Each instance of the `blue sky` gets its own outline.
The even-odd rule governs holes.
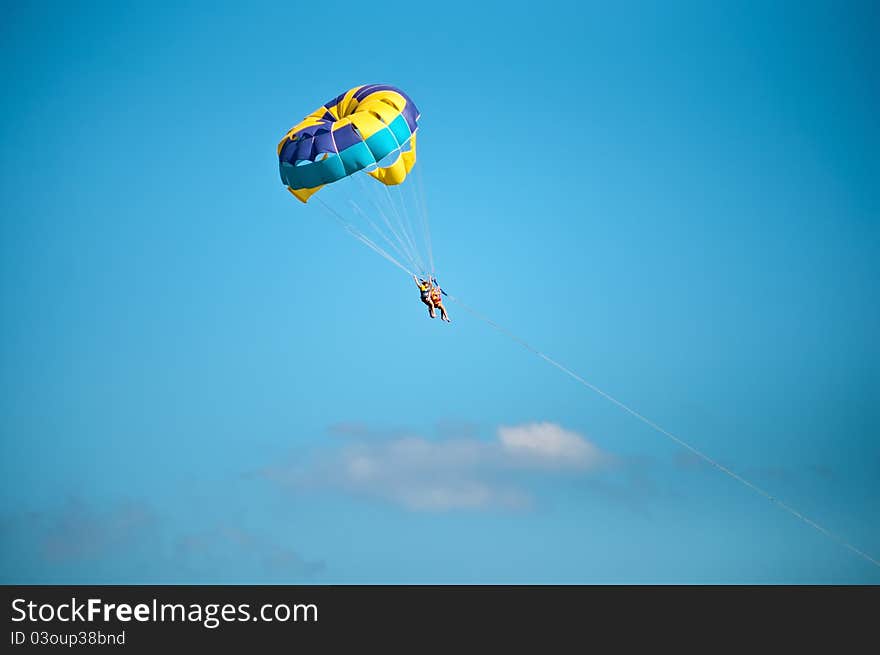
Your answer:
[[[361,4],[237,3],[94,3],[7,7],[0,39],[4,85],[0,117],[0,271],[0,472],[0,581],[10,583],[879,583],[880,570],[713,469],[456,307],[451,326],[428,320],[410,279],[285,191],[278,178],[275,144],[303,115],[353,85],[382,81],[404,88],[421,108],[419,147],[439,277],[445,288],[628,404],[876,557],[880,552],[880,302],[880,129],[875,26],[880,18],[873,3],[584,3],[386,3],[381,13]]]

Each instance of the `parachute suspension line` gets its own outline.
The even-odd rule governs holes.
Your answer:
[[[403,259],[408,261],[411,266],[415,267],[414,264],[407,254],[401,249],[400,242],[394,243],[386,234],[370,217],[366,211],[350,196],[348,200],[357,215],[363,218],[378,236],[388,244],[397,255]],[[348,186],[352,186],[351,182]],[[363,189],[363,184],[360,185]]]
[[[414,268],[419,270],[422,268],[416,247],[410,238],[388,191],[387,186],[382,185],[385,190],[386,196],[384,199],[378,189],[374,189],[378,198],[376,206],[386,224],[390,227],[395,224],[394,230],[401,244],[409,254],[409,258]]]
[[[401,251],[399,245],[394,243],[353,199],[349,199],[350,204],[356,213],[364,219],[376,233],[381,238],[391,247],[398,256],[404,259],[408,259],[407,255]]]
[[[423,260],[424,270],[425,274],[433,277],[433,271],[430,265],[430,261],[427,255],[429,248],[428,238],[424,231],[424,222],[420,207],[413,193],[415,186],[411,181],[404,189],[402,186],[398,192],[400,202],[410,227],[412,238],[421,246],[419,252]],[[413,176],[412,172],[408,175]]]
[[[420,201],[419,195],[414,180],[400,190],[401,203],[412,213],[412,227],[414,235],[418,235],[422,246],[420,253],[425,265],[425,273],[434,278],[436,274],[433,257],[433,250],[430,232],[424,210],[424,203]],[[414,177],[413,173],[409,174]]]
[[[773,495],[718,462],[652,421],[542,352],[502,326],[470,307],[454,296],[448,295],[449,299],[455,302],[466,311],[567,375],[584,386],[612,403],[657,432],[665,436],[713,467],[752,490],[801,521],[838,543],[857,555],[874,565],[880,567],[880,561],[850,543],[840,536],[824,527]]]
[[[349,234],[394,265],[410,275],[414,274],[386,251],[361,232],[358,228],[347,221],[335,210],[320,198],[315,198],[318,202]]]
[[[416,261],[405,240],[393,226],[386,212],[382,209],[381,204],[377,199],[381,199],[374,187],[366,183],[362,176],[356,176],[366,196],[371,198],[371,203],[382,218],[388,230],[398,243],[400,247],[400,252],[404,253],[404,257],[414,269],[418,268]]]
[[[348,178],[357,178],[361,190],[360,197],[365,198],[382,220],[386,229],[381,228],[378,221],[370,220],[369,215],[373,215],[373,211],[366,212],[364,207],[358,204],[350,193],[349,201],[361,218],[367,221],[372,230],[414,268],[424,275],[434,275],[433,254],[430,236],[414,189],[408,192],[397,185],[392,189],[382,183],[383,191],[362,174],[354,174]],[[423,236],[417,240],[416,235],[421,231],[415,228],[421,223]],[[354,183],[347,179],[344,183],[349,189]],[[423,253],[426,249],[429,255],[427,262]],[[392,238],[396,244],[392,246]],[[385,232],[390,233],[390,239]]]
[[[417,172],[416,170],[417,194],[424,228],[426,245],[432,279],[435,275],[435,269],[429,219],[426,198],[424,190],[422,168],[420,163],[416,164]],[[413,192],[415,195],[416,191],[414,188]]]
[[[394,201],[388,186],[382,184],[388,202],[391,207],[403,234],[411,250],[414,254],[414,259],[418,265],[422,272],[424,272],[425,266],[420,260],[414,241],[410,235],[405,222]]]
[[[385,185],[385,189],[391,199],[397,198],[401,208],[402,223],[418,258],[423,273],[427,274],[429,271],[422,258],[422,251],[418,246],[418,242],[416,238],[416,231],[407,206],[405,190],[401,185],[395,185],[393,194],[389,187]]]

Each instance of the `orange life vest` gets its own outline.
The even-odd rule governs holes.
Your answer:
[[[441,304],[442,300],[440,289],[435,287],[431,291],[431,301],[436,305]]]

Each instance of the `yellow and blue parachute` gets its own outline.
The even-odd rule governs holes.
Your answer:
[[[321,188],[363,170],[383,184],[391,186],[402,183],[416,162],[416,133],[420,114],[414,102],[401,90],[389,85],[372,84],[354,87],[323,105],[289,130],[277,146],[281,179],[291,193],[304,203]]]

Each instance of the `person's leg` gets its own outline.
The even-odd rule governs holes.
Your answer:
[[[425,303],[428,305],[429,310],[429,314],[432,319],[436,317],[435,311],[435,307],[434,303],[429,300]]]
[[[444,305],[439,303],[438,308],[440,309],[441,315],[441,319],[448,322],[452,322],[449,318]]]

